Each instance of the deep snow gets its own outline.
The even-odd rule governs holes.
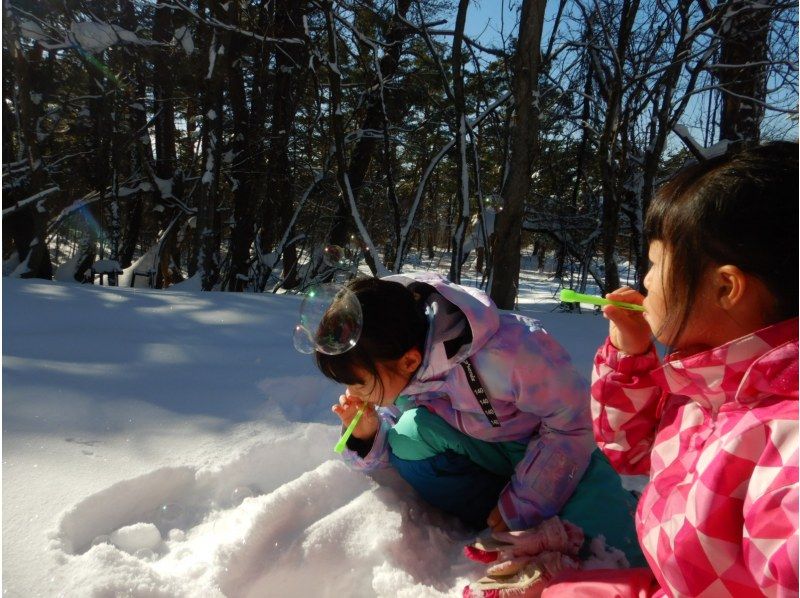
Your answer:
[[[472,536],[451,519],[425,506],[391,470],[371,478],[349,470],[332,451],[340,429],[329,408],[340,390],[316,372],[310,357],[293,351],[290,337],[299,304],[299,297],[114,288],[4,278],[3,287],[3,594],[10,597],[57,596],[231,596],[370,596],[407,597],[459,595],[464,584],[481,575],[484,568],[463,558],[462,545]],[[592,355],[605,335],[606,321],[589,310],[582,314],[554,311],[556,283],[526,271],[519,309],[536,317],[565,345],[582,371],[589,374]]]

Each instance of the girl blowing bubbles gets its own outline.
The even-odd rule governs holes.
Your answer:
[[[644,314],[606,305],[602,313],[610,320],[609,339],[596,355],[591,394],[595,438],[619,473],[650,474],[650,481],[639,502],[635,521],[641,545],[663,593],[673,596],[797,596],[798,575],[798,144],[779,142],[718,158],[684,169],[659,191],[648,211],[646,223],[651,267],[644,280],[647,296],[625,286],[606,297],[645,306]],[[672,348],[664,364],[660,363],[650,337]]]
[[[393,466],[426,501],[454,515],[475,529],[489,527],[494,531],[527,529],[560,513],[589,536],[604,535],[607,543],[624,551],[630,563],[643,562],[633,528],[634,497],[621,487],[618,476],[594,445],[587,399],[589,386],[573,367],[567,352],[535,321],[513,313],[499,312],[484,292],[455,285],[434,274],[412,278],[400,275],[379,279],[358,279],[347,285],[357,298],[363,314],[363,329],[355,347],[336,355],[315,352],[318,368],[328,377],[347,386],[333,410],[348,426],[362,405],[368,406],[348,441],[345,457],[359,469]],[[336,330],[337,322],[323,319],[320,330]],[[336,303],[326,313],[336,313]]]

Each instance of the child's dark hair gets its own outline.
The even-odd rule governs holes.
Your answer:
[[[668,278],[663,283],[667,293],[669,307],[666,326],[676,323],[673,344],[684,330],[703,276],[709,266],[731,264],[760,279],[775,298],[774,310],[764,317],[771,323],[796,316],[798,311],[798,143],[773,142],[731,155],[724,155],[682,169],[657,192],[647,212],[645,230],[648,241],[662,241],[670,252],[671,260]]]
[[[410,349],[416,347],[423,355],[427,330],[427,321],[424,311],[424,304],[416,299],[414,294],[401,283],[374,278],[359,278],[351,281],[346,285],[356,296],[362,308],[363,326],[357,345],[343,354],[329,355],[316,351],[315,356],[317,366],[325,376],[343,384],[364,383],[355,372],[355,368],[360,368],[371,374],[380,385],[376,363],[399,359]],[[321,326],[325,326],[325,318]]]

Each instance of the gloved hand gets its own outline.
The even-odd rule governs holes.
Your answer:
[[[465,587],[462,594],[463,598],[540,598],[542,593],[556,575],[566,569],[578,569],[578,563],[569,556],[559,552],[546,551],[526,559],[524,564],[517,570],[509,573],[492,573]]]
[[[489,538],[480,538],[465,548],[466,556],[475,561],[494,564],[487,569],[487,576],[464,588],[464,598],[474,598],[482,596],[497,598],[508,596],[531,598],[538,597],[549,582],[557,573],[566,568],[577,568],[577,561],[571,557],[576,556],[584,540],[583,531],[578,527],[555,516],[528,530],[496,532]]]
[[[506,575],[519,569],[533,556],[545,551],[553,551],[573,556],[577,554],[584,540],[583,530],[573,524],[562,520],[555,516],[528,530],[515,531],[493,532],[491,538],[479,538],[471,544],[465,547],[465,555],[472,560],[485,563],[498,563],[486,570],[488,575]]]

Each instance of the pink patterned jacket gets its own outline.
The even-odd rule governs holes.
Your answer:
[[[795,317],[707,351],[660,365],[655,351],[634,357],[617,351],[609,341],[596,353],[591,396],[593,423],[597,443],[620,473],[651,475],[637,508],[636,525],[642,548],[664,594],[674,596],[737,597],[798,596],[798,321]]]

